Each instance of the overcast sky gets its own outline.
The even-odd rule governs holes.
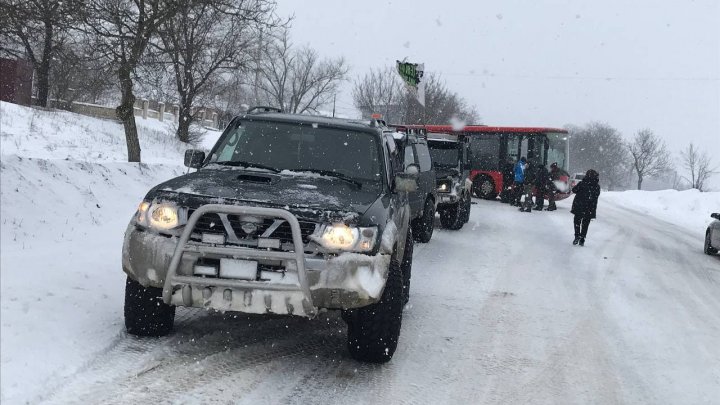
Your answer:
[[[397,59],[425,63],[426,70],[440,73],[452,89],[476,106],[484,124],[558,126],[602,120],[617,128],[628,138],[641,128],[649,128],[665,140],[672,151],[678,151],[692,141],[713,153],[720,164],[720,0],[675,1],[633,1],[629,0],[591,1],[438,1],[404,0],[385,1],[279,0],[279,10],[282,15],[294,14],[292,35],[296,44],[309,44],[325,56],[344,56],[350,64],[352,80],[374,67],[393,66]],[[339,96],[338,109],[347,115],[355,116],[349,83]]]

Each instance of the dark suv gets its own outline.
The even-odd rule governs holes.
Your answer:
[[[427,133],[428,143],[436,175],[438,202],[437,210],[440,214],[441,225],[445,228],[456,230],[460,228],[469,221],[471,205],[471,196],[472,182],[470,178],[468,145],[467,138],[449,134]]]
[[[430,241],[433,235],[437,200],[436,185],[436,174],[434,169],[425,134],[414,132],[400,128],[391,129],[397,145],[402,154],[405,167],[413,165],[420,169],[417,178],[418,188],[409,194],[412,222],[412,231],[415,241],[426,243]]]
[[[206,158],[202,151],[186,151],[185,165],[198,171],[161,183],[149,191],[128,226],[124,241],[122,266],[127,276],[125,302],[125,322],[128,333],[155,337],[171,332],[176,306],[182,306],[251,313],[267,313],[314,317],[320,309],[339,309],[348,326],[348,348],[353,358],[373,362],[387,362],[395,351],[400,331],[403,307],[409,298],[412,246],[408,192],[416,190],[417,166],[404,167],[394,139],[375,123],[355,123],[333,119],[265,111],[234,118]]]

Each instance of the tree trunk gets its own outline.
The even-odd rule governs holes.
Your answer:
[[[141,151],[135,119],[134,110],[135,97],[133,93],[133,87],[130,68],[125,67],[121,67],[118,71],[122,96],[120,105],[116,109],[118,119],[122,121],[125,132],[128,155],[128,162],[141,162]]]
[[[45,19],[44,24],[44,40],[42,54],[40,63],[36,66],[37,80],[36,84],[38,90],[37,105],[43,107],[47,107],[49,91],[49,78],[53,49],[52,45],[53,37],[53,21],[50,19]]]
[[[638,177],[637,188],[639,190],[641,190],[642,182],[643,182],[643,178],[640,176]]]
[[[49,58],[43,57],[43,59],[36,69],[37,79],[36,84],[38,91],[37,99],[36,104],[41,107],[47,107],[48,102],[49,90],[49,78],[50,62]]]
[[[190,125],[193,121],[193,117],[191,113],[191,107],[186,103],[180,103],[179,110],[179,116],[177,134],[178,139],[182,142],[187,143],[189,142],[189,131]]]

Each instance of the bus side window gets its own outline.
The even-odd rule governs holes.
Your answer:
[[[525,136],[527,145],[527,159],[534,164],[545,164],[545,137],[538,134],[529,134]]]
[[[517,162],[521,156],[519,151],[520,147],[520,136],[513,134],[507,134],[507,156],[512,158],[513,162]]]
[[[498,170],[498,157],[500,154],[500,138],[493,135],[483,135],[472,136],[470,145],[472,164],[473,169],[486,170]]]

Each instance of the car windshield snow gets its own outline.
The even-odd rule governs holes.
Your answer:
[[[382,178],[377,139],[372,134],[341,129],[261,121],[239,121],[230,127],[215,147],[208,163],[226,164],[264,169],[278,172],[285,170],[301,172],[310,172],[363,182],[379,182]]]

